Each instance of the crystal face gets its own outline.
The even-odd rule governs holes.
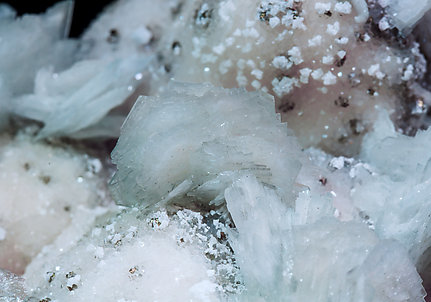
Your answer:
[[[79,38],[67,38],[73,11],[73,2],[61,2],[41,14],[18,16],[10,5],[0,4],[0,301],[356,301],[389,302],[428,301],[427,291],[431,289],[431,236],[430,111],[431,97],[429,31],[431,1],[339,0],[231,0],[209,1],[187,0],[119,0],[106,7]]]

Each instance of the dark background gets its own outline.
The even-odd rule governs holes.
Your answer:
[[[75,0],[73,17],[70,34],[70,37],[79,37],[80,35],[90,23],[103,9],[107,5],[115,1],[116,0]],[[6,3],[13,7],[17,12],[19,16],[24,14],[33,13],[41,13],[56,3],[62,0],[0,0],[0,3]]]

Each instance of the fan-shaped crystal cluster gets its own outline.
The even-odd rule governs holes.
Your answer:
[[[11,7],[0,4],[0,248],[0,301],[312,301],[399,302],[426,301],[431,282],[431,133],[428,129],[431,99],[429,22],[431,1],[383,0],[164,0],[156,1],[120,0],[109,6],[78,39],[67,38],[74,2],[62,2],[40,15],[17,16]]]

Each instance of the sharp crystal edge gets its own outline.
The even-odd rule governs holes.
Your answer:
[[[73,15],[73,0],[59,3],[42,14],[18,16],[9,5],[0,5],[0,214],[0,301],[283,301],[426,302],[431,288],[431,147],[430,112],[431,98],[429,29],[430,1],[384,0],[209,0],[119,0],[107,6],[78,39],[67,38]]]

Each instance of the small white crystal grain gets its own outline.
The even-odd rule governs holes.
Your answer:
[[[337,56],[342,59],[343,58],[346,56],[346,51],[342,50],[337,52]]]
[[[291,62],[292,60],[294,64],[297,65],[303,62],[301,51],[299,47],[293,46],[288,52],[289,57],[290,55]]]
[[[321,45],[322,40],[322,36],[321,35],[317,35],[311,39],[308,40],[308,46],[310,47],[317,46]]]
[[[244,74],[241,74],[243,73],[239,71],[236,77],[236,81],[239,87],[243,87],[247,86],[248,82],[247,77],[244,76]]]
[[[219,45],[213,47],[213,52],[219,55],[221,55],[225,50],[226,49],[224,45],[223,44],[219,44]]]
[[[343,2],[337,2],[335,5],[334,10],[339,13],[344,14],[350,14],[352,10],[352,6],[349,2],[345,1]]]
[[[334,85],[337,81],[336,75],[335,77],[329,70],[325,75],[324,74],[322,78],[323,80],[323,84],[326,85]]]
[[[318,14],[324,14],[325,12],[330,11],[332,5],[329,1],[328,3],[317,2],[314,7],[316,10]]]
[[[297,18],[292,21],[292,28],[295,29],[301,29],[306,30],[307,28],[304,23],[304,19],[303,17],[299,17]]]
[[[365,33],[363,39],[366,43],[367,42],[372,38],[366,33]]]
[[[335,43],[344,45],[348,43],[349,39],[346,37],[339,37],[341,38],[337,38],[335,39]]]
[[[256,78],[256,79],[260,80],[262,79],[263,71],[259,69],[254,69],[251,71],[251,75],[255,76]]]
[[[309,81],[309,77],[312,71],[310,68],[304,68],[299,71],[300,73],[300,82],[305,83],[303,84],[307,84]]]
[[[329,24],[328,23],[326,32],[331,35],[335,35],[339,32],[340,28],[340,25],[338,21],[337,21],[335,22],[333,23],[335,24]]]
[[[344,167],[344,161],[345,163],[344,159],[346,159],[342,156],[334,158],[330,161],[329,165],[331,166],[331,167],[336,169],[340,169]]]
[[[382,31],[384,31],[388,29],[389,27],[390,29],[390,25],[387,19],[387,17],[386,19],[385,17],[380,20],[378,26],[379,24],[379,29]]]
[[[375,76],[378,71],[380,71],[380,64],[374,64],[369,67],[368,72],[367,70],[368,75],[373,76]]]
[[[413,75],[414,68],[412,64],[409,64],[404,72],[404,73],[401,79],[404,81],[407,81],[411,79]]]
[[[291,62],[284,56],[278,56],[274,58],[272,62],[272,65],[277,68],[286,70],[290,68],[292,66],[292,62]]]
[[[233,65],[231,60],[226,60],[222,62],[219,65],[219,72],[222,74],[226,74],[228,72],[229,68]]]
[[[257,90],[258,89],[260,89],[261,85],[261,83],[259,81],[255,80],[253,80],[251,84],[251,86]]]
[[[315,70],[311,73],[312,78],[316,80],[321,78],[323,74],[323,70],[320,68]]]
[[[279,80],[276,78],[273,79],[272,83],[273,87],[273,91],[279,96],[290,93],[292,90],[294,85],[297,84],[297,80],[289,77],[284,77],[280,80]]]
[[[150,32],[146,27],[142,26],[136,29],[132,36],[135,42],[142,45],[148,44],[151,40],[152,36],[151,30]]]
[[[273,28],[280,24],[280,19],[277,17],[273,17],[269,19],[269,24],[271,27],[272,28]]]
[[[74,284],[75,286],[79,284],[81,280],[81,276],[80,275],[76,275],[72,277],[67,280],[67,287],[70,288],[74,288]]]
[[[322,63],[326,65],[329,65],[333,63],[334,59],[334,57],[330,55],[326,55],[328,56],[323,56],[322,59]]]

